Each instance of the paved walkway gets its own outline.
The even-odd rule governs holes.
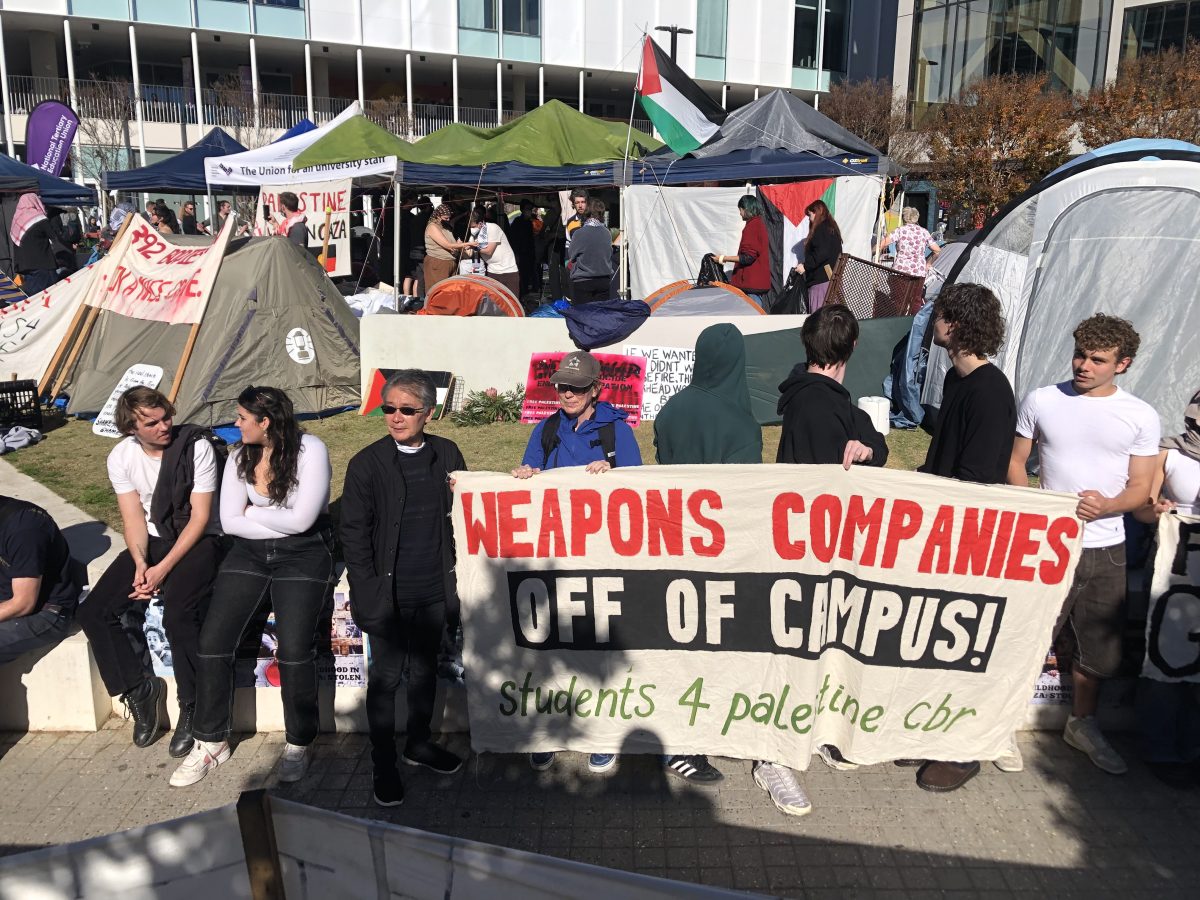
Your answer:
[[[1200,792],[1176,792],[1159,784],[1137,763],[1125,777],[1106,776],[1050,733],[1022,734],[1026,771],[1005,776],[989,765],[966,788],[949,795],[931,795],[913,786],[913,771],[884,764],[848,772],[830,772],[818,760],[804,777],[816,809],[802,820],[779,814],[753,782],[747,761],[715,760],[728,777],[718,788],[699,789],[667,777],[645,757],[626,758],[607,776],[590,775],[580,754],[560,754],[552,771],[534,774],[523,757],[484,755],[452,777],[405,769],[408,795],[403,807],[388,811],[372,806],[369,753],[364,735],[321,735],[311,772],[297,785],[279,785],[274,773],[282,734],[245,736],[231,761],[193,788],[172,790],[166,783],[175,763],[166,754],[165,739],[144,750],[132,747],[129,724],[115,717],[97,734],[0,734],[0,854],[101,835],[233,802],[241,791],[264,786],[287,798],[361,817],[377,818],[451,835],[661,876],[776,894],[807,897],[1006,896],[1021,893],[1055,897],[1194,898],[1200,884]],[[465,751],[465,735],[448,737],[449,746]]]

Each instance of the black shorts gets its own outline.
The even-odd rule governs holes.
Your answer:
[[[1122,655],[1122,641],[1125,621],[1126,569],[1125,547],[1123,543],[1112,547],[1083,548],[1070,590],[1059,616],[1055,631],[1056,637],[1068,629],[1067,635],[1075,640],[1071,666],[1101,678],[1110,678],[1118,672]]]

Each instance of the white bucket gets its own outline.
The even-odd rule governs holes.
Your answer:
[[[858,407],[868,413],[876,430],[881,434],[886,436],[890,429],[890,402],[887,398],[878,396],[869,396],[858,399]]]

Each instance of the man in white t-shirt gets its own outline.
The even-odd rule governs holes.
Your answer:
[[[134,721],[133,741],[136,746],[147,747],[169,723],[161,714],[166,684],[153,674],[143,633],[126,617],[136,606],[161,598],[165,631],[170,644],[180,710],[168,751],[173,758],[186,757],[192,746],[191,722],[196,696],[196,661],[200,631],[221,557],[218,520],[213,499],[218,487],[218,461],[207,431],[191,424],[173,428],[174,405],[158,390],[135,386],[120,396],[114,416],[118,429],[125,435],[108,456],[108,474],[121,511],[126,549],[112,562],[75,614],[92,646],[100,673],[110,695],[121,698]]]
[[[1067,744],[1087,754],[1096,766],[1111,774],[1124,774],[1128,766],[1101,734],[1095,719],[1100,687],[1119,670],[1125,613],[1125,536],[1122,516],[1149,502],[1162,425],[1152,407],[1116,386],[1115,378],[1129,369],[1141,340],[1129,321],[1099,313],[1080,323],[1073,333],[1075,344],[1071,380],[1037,389],[1026,396],[1021,404],[1008,474],[1008,484],[1027,486],[1026,464],[1035,441],[1039,451],[1041,488],[1078,494],[1077,516],[1085,522],[1083,548],[1073,583],[1056,626],[1056,638],[1063,631],[1075,640],[1072,660],[1073,710],[1063,734]]]

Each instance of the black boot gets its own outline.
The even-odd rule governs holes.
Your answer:
[[[134,723],[133,742],[137,747],[145,747],[153,743],[160,733],[161,709],[166,689],[165,682],[157,676],[151,676],[138,687],[122,696],[121,699],[126,708],[126,718],[132,718]]]
[[[181,758],[186,757],[193,747],[192,722],[195,706],[194,704],[181,704],[175,730],[172,736],[169,746],[169,755],[174,758]]]

